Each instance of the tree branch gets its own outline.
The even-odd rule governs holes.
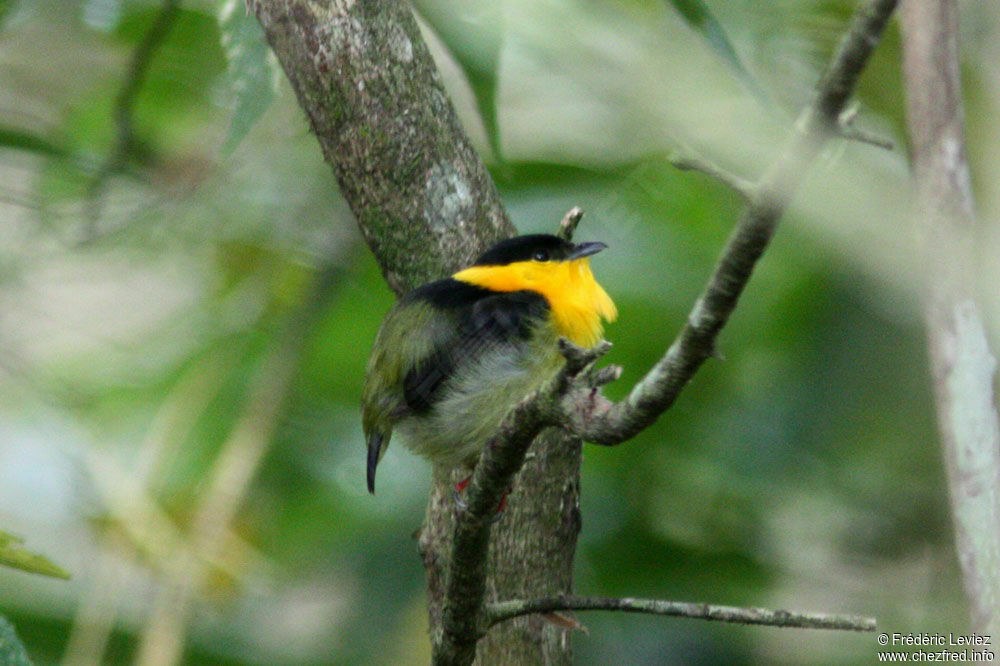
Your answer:
[[[579,207],[573,207],[565,214],[559,225],[556,235],[566,240],[571,240],[579,223],[583,216],[583,210]]]
[[[871,632],[876,630],[877,624],[875,618],[851,615],[788,612],[790,611],[647,599],[564,596],[548,598],[525,600],[512,600],[487,604],[485,612],[488,623],[492,625],[521,615],[571,610],[600,610],[632,612],[710,620],[732,623],[804,628]]]
[[[903,61],[908,125],[917,194],[917,229],[925,269],[924,312],[941,443],[946,466],[957,549],[974,628],[981,634],[1000,634],[1000,451],[1000,430],[994,384],[997,365],[976,299],[978,283],[975,209],[965,148],[958,43],[959,24],[957,3],[938,0],[908,0],[902,13]]]
[[[513,505],[491,546],[490,594],[511,597],[503,570],[538,595],[570,588],[572,547],[563,542],[575,538],[579,523],[573,472],[579,465],[579,442],[562,437],[557,451],[537,443],[531,463],[521,468],[530,440],[548,424],[566,418],[566,394],[593,419],[570,418],[570,423],[589,426],[579,430],[600,443],[620,443],[651,423],[671,402],[714,348],[715,338],[729,316],[805,168],[834,130],[838,115],[897,1],[873,0],[862,8],[811,104],[802,115],[781,157],[755,186],[754,194],[705,290],[668,353],[620,405],[612,405],[586,382],[598,378],[607,381],[614,372],[590,373],[587,363],[573,376],[560,375],[537,396],[518,405],[486,447],[466,493],[468,509],[459,513],[454,533],[449,529],[453,509],[440,479],[434,488],[420,542],[428,573],[435,663],[469,663],[488,624],[484,622],[486,554],[494,508],[516,473],[533,494],[530,506]],[[311,2],[307,0],[248,0],[289,78],[345,196],[392,289],[400,292],[468,264],[487,244],[513,233],[493,186],[460,127],[407,6],[396,2]],[[569,656],[564,640],[524,630],[535,646],[554,645],[562,664]],[[442,575],[448,590],[445,603],[438,598]],[[444,551],[453,533],[453,548]]]
[[[671,165],[680,170],[700,172],[716,180],[732,189],[746,200],[749,201],[753,199],[755,191],[755,183],[736,174],[730,172],[700,156],[695,155],[690,149],[684,148],[673,152],[667,158]]]
[[[458,515],[447,577],[441,638],[434,640],[434,664],[469,664],[474,659],[476,643],[492,623],[484,610],[486,555],[494,509],[523,462],[532,439],[547,425],[568,425],[581,438],[608,446],[627,440],[652,423],[671,404],[702,363],[713,353],[716,337],[734,309],[756,263],[767,246],[777,222],[802,178],[805,167],[814,159],[826,139],[838,132],[840,115],[864,65],[878,41],[896,5],[896,0],[871,0],[859,9],[827,72],[822,78],[813,101],[801,113],[789,142],[777,161],[753,188],[752,197],[732,235],[702,295],[698,298],[684,328],[658,364],[636,385],[625,400],[616,404],[603,399],[592,385],[588,389],[579,378],[608,347],[601,345],[592,359],[563,344],[567,367],[543,388],[527,398],[508,414],[498,431],[486,445],[467,488],[467,509]],[[575,208],[568,213],[559,229],[570,232],[581,216]]]
[[[864,65],[874,50],[898,0],[870,0],[859,8],[829,67],[821,79],[812,101],[800,114],[793,133],[776,161],[751,189],[752,195],[728,241],[709,281],[695,303],[682,330],[661,359],[635,386],[624,400],[617,403],[604,403],[599,411],[584,413],[572,423],[572,430],[584,440],[603,445],[615,445],[628,440],[653,423],[673,402],[704,361],[714,354],[717,336],[732,314],[757,262],[769,243],[778,221],[803,178],[807,167],[815,158],[825,141],[838,133],[840,115],[856,84]]]
[[[169,32],[178,13],[180,0],[163,0],[160,9],[142,40],[134,50],[121,88],[115,100],[113,111],[115,134],[113,146],[91,181],[87,195],[87,223],[84,240],[91,240],[97,232],[97,225],[100,220],[103,196],[109,177],[123,169],[129,154],[135,143],[133,116],[136,99],[144,84],[153,55]]]
[[[503,494],[509,490],[533,440],[545,427],[559,424],[562,417],[558,404],[561,396],[586,382],[586,371],[612,347],[606,341],[591,349],[583,349],[561,338],[560,349],[566,359],[564,367],[539,390],[522,400],[505,418],[499,429],[488,442],[465,491],[465,508],[457,517],[443,603],[442,639],[434,644],[433,664],[467,664],[473,661],[477,641],[493,623],[484,621],[483,611],[486,588],[487,547],[496,509]]]
[[[895,146],[892,140],[864,129],[860,128],[855,125],[860,105],[856,103],[849,106],[842,111],[838,119],[840,136],[845,139],[852,140],[867,144],[887,150],[893,150]]]

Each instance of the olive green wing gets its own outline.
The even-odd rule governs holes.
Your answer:
[[[544,315],[548,307],[543,297],[533,292],[496,293],[451,279],[447,279],[426,285],[404,296],[388,315],[379,332],[369,361],[362,401],[364,430],[368,447],[367,476],[369,492],[374,492],[375,470],[388,444],[393,426],[402,418],[424,414],[433,409],[448,381],[466,360],[483,354],[487,349],[519,339],[528,340],[538,319]]]
[[[368,449],[367,464],[367,483],[369,492],[374,493],[375,470],[388,445],[394,425],[412,412],[404,394],[404,381],[414,366],[419,365],[432,354],[441,339],[448,337],[449,329],[454,329],[443,317],[436,315],[429,303],[405,299],[398,302],[387,315],[379,330],[367,365],[361,403],[363,430]]]

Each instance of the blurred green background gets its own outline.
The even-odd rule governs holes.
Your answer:
[[[376,498],[367,495],[357,402],[368,348],[391,298],[282,75],[241,1],[187,0],[177,9],[133,98],[130,140],[119,144],[116,111],[134,54],[159,12],[161,3],[132,0],[8,0],[0,4],[0,526],[71,573],[69,582],[0,567],[0,614],[12,622],[36,664],[153,663],[181,643],[184,664],[421,664],[428,659],[422,571],[412,535],[422,521],[430,468],[399,446],[388,450]],[[576,589],[580,594],[636,596],[877,616],[883,632],[969,630],[953,544],[919,317],[920,262],[910,220],[898,33],[894,23],[861,81],[857,125],[894,141],[893,152],[856,142],[833,142],[816,162],[721,340],[721,359],[709,361],[660,423],[620,448],[585,447]],[[768,164],[843,31],[855,3],[841,0],[706,0],[718,24],[695,23],[662,0],[417,1],[417,10],[449,89],[521,232],[550,231],[573,204],[587,211],[577,237],[608,242],[594,270],[620,308],[620,320],[606,331],[625,374],[607,393],[619,398],[663,352],[684,320],[741,208],[738,196],[700,174],[676,171],[665,158],[682,147],[752,178]],[[878,650],[874,634],[784,630],[616,614],[583,614],[574,643],[578,664],[868,663]],[[992,0],[961,2],[969,148],[980,209],[983,301],[997,342],[1000,173],[1000,7]]]

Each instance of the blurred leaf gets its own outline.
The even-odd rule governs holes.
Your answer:
[[[104,32],[110,32],[114,30],[122,18],[123,10],[123,0],[84,0],[81,4],[79,11],[82,22],[90,28]]]
[[[715,17],[703,0],[668,0],[671,5],[680,13],[683,18],[692,28],[703,36],[710,46],[724,61],[737,77],[758,100],[763,102],[765,98],[763,92],[750,75],[742,63],[720,22]]]
[[[29,658],[25,649],[15,633],[14,628],[6,618],[0,616],[0,664],[7,666],[31,666],[32,663]]]
[[[14,5],[14,0],[0,0],[0,25],[1,27],[6,17],[10,12]]]
[[[228,61],[227,82],[235,98],[235,109],[227,137],[222,148],[223,154],[231,153],[246,135],[276,96],[276,82],[280,74],[276,60],[272,56],[259,23],[244,10],[244,2],[228,0],[220,10],[218,18],[221,32],[221,43]]]
[[[178,140],[189,135],[191,122],[199,122],[201,114],[214,112],[216,106],[210,99],[217,89],[220,77],[226,70],[226,57],[220,46],[220,31],[216,16],[194,9],[186,8],[183,3],[170,14],[168,30],[160,35],[142,75],[141,88],[137,93],[133,113],[137,134],[155,137],[156,146],[174,147]],[[151,6],[140,3],[129,3],[115,30],[115,36],[131,50],[132,58],[150,36],[150,31],[161,18],[163,9],[157,3]],[[80,106],[107,104],[98,97]],[[108,119],[107,109],[103,108],[105,123]]]
[[[470,84],[494,155],[498,161],[503,162],[502,157],[496,100],[497,92],[497,83],[495,71],[489,76],[470,77]]]
[[[0,148],[13,148],[37,153],[42,155],[59,157],[66,155],[66,150],[42,137],[18,129],[6,127],[0,127]]]
[[[44,556],[28,551],[21,546],[23,540],[15,536],[0,530],[0,564],[37,574],[66,579],[70,579],[70,574]],[[0,635],[0,647],[2,647],[2,635]],[[5,664],[8,663],[0,659],[0,663]]]

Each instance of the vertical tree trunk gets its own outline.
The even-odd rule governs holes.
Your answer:
[[[918,202],[920,237],[928,281],[924,293],[924,307],[939,426],[947,471],[958,554],[975,629],[982,634],[1000,635],[1000,435],[994,391],[995,360],[975,301],[977,268],[974,204],[964,142],[963,113],[959,71],[957,3],[953,0],[903,0],[903,63],[907,102],[907,117]]]
[[[544,432],[536,439],[510,494],[505,512],[493,527],[487,565],[486,601],[554,596],[571,593],[576,542],[580,529],[579,490],[581,442],[553,429]],[[480,664],[571,664],[572,652],[569,632],[547,622],[537,614],[513,619],[495,627],[478,643],[475,661]],[[438,642],[441,630],[444,579],[454,526],[455,507],[451,485],[463,475],[459,472],[448,479],[437,473],[424,527],[420,536],[420,545],[429,580],[432,641]]]
[[[514,233],[490,178],[463,131],[407,4],[396,0],[248,0],[292,85],[356,219],[389,283],[397,293],[454,271],[495,241]],[[504,517],[492,528],[488,588],[490,598],[547,596],[571,591],[573,562],[580,521],[578,505],[580,444],[559,432],[549,432],[536,441],[512,493]],[[495,627],[477,646],[478,662],[495,664],[569,664],[572,655],[567,634],[537,617],[519,618]],[[419,543],[428,578],[432,640],[440,633],[441,603],[456,509],[448,479],[437,473]]]

